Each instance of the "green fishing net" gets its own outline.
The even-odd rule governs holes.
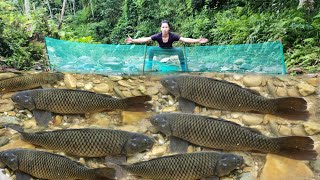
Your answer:
[[[270,42],[255,44],[225,45],[213,46],[203,46],[179,47],[164,49],[159,47],[133,44],[128,45],[102,44],[92,44],[73,42],[54,39],[46,37],[45,39],[47,51],[51,69],[63,72],[82,73],[92,73],[109,75],[139,74],[153,72],[151,73],[186,72],[223,72],[246,73],[286,74],[286,68],[284,62],[284,56],[281,42]]]

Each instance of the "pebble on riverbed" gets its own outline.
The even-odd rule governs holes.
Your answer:
[[[149,112],[131,112],[118,110],[112,111],[99,112],[83,115],[55,115],[52,121],[47,129],[76,128],[95,127],[116,129],[142,133],[153,137],[156,141],[155,146],[151,150],[128,157],[127,163],[132,163],[170,154],[168,151],[169,142],[167,138],[161,134],[149,123],[149,118],[154,114],[165,112],[179,112],[177,100],[161,85],[159,81],[162,76],[134,76],[130,77],[114,76],[87,75],[66,73],[64,81],[59,81],[55,87],[63,88],[87,90],[110,95],[114,97],[123,98],[144,95],[148,95],[152,96],[153,109]],[[203,107],[197,106],[194,113],[217,118],[221,117],[241,125],[259,130],[265,135],[272,137],[277,137],[293,135],[302,136],[311,136],[315,141],[315,145],[320,143],[318,136],[320,132],[320,124],[317,120],[316,114],[318,110],[316,102],[319,95],[319,90],[317,90],[319,83],[318,78],[307,78],[298,76],[292,77],[283,76],[277,77],[273,77],[264,75],[238,74],[205,73],[201,76],[217,78],[231,81],[241,86],[257,91],[263,96],[269,98],[276,98],[288,96],[293,97],[304,97],[308,102],[311,118],[309,121],[292,121],[280,118],[274,115],[224,111]],[[315,174],[320,172],[319,167],[319,159],[309,164],[299,161],[293,160],[270,154],[266,155],[247,152],[234,152],[237,154],[244,156],[246,167],[228,176],[220,178],[224,180],[235,179],[248,180],[252,178],[257,179],[288,179],[293,180],[301,178],[310,179],[315,178]],[[0,123],[13,122],[22,125],[27,131],[37,131],[38,129],[32,113],[24,110],[15,108],[13,102],[9,99],[13,93],[6,93],[2,98],[0,109]],[[24,148],[39,148],[21,140],[17,134],[12,134],[0,129],[0,150],[3,150],[17,147]],[[87,159],[81,158],[81,163],[87,164],[93,167],[101,167],[103,163],[98,160]],[[202,148],[190,145],[187,152],[193,152],[200,151]]]

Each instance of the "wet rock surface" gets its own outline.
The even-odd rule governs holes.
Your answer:
[[[127,158],[127,163],[132,163],[147,160],[158,157],[169,155],[169,141],[167,137],[160,133],[151,124],[149,120],[152,115],[164,112],[179,112],[178,103],[174,96],[170,95],[166,89],[162,87],[159,81],[163,76],[108,76],[77,74],[73,74],[65,73],[65,79],[52,87],[57,88],[63,88],[85,90],[109,95],[118,98],[122,98],[145,95],[149,95],[153,98],[150,102],[153,106],[150,112],[135,112],[116,110],[90,113],[83,115],[70,115],[56,114],[50,123],[48,128],[39,128],[31,112],[21,107],[16,107],[10,98],[13,93],[6,95],[0,103],[0,151],[8,149],[19,148],[25,148],[45,150],[51,152],[52,150],[39,148],[22,140],[17,132],[13,130],[3,128],[3,125],[9,123],[21,125],[27,132],[34,132],[42,130],[48,130],[74,128],[108,128],[143,133],[155,139],[155,144],[153,148],[144,152],[132,155]],[[308,121],[294,121],[281,118],[274,115],[224,111],[197,106],[194,113],[197,114],[219,118],[223,118],[246,127],[250,127],[259,131],[264,135],[271,137],[278,137],[294,135],[299,136],[309,136],[314,139],[317,152],[320,153],[320,130],[320,123],[319,119],[320,115],[319,95],[320,91],[318,86],[319,82],[318,77],[312,77],[298,76],[292,77],[282,76],[280,77],[260,75],[232,74],[206,73],[200,75],[203,76],[226,80],[240,85],[240,86],[251,89],[268,98],[276,98],[289,96],[294,97],[303,97],[307,100],[310,117]],[[225,180],[242,179],[240,180],[259,179],[263,180],[276,179],[316,179],[319,175],[319,155],[317,160],[312,162],[300,161],[294,160],[271,154],[266,155],[264,154],[241,151],[231,151],[245,158],[245,166],[221,178]],[[71,157],[92,168],[105,166],[104,162],[99,158],[93,158]],[[14,179],[12,171],[5,168],[4,173],[0,173],[0,179],[5,178]],[[190,145],[187,152],[198,152],[206,149],[201,147]],[[140,179],[129,175],[126,179]],[[55,151],[53,152],[65,155],[63,152]]]
[[[261,174],[260,177],[261,180],[269,180],[271,179],[276,180],[287,179],[294,180],[309,179],[313,179],[314,175],[312,171],[303,161],[299,161],[279,156],[270,154],[269,153],[266,157],[266,162],[263,169]]]

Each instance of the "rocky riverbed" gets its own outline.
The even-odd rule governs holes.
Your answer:
[[[107,128],[143,133],[152,137],[157,141],[151,151],[137,154],[128,158],[127,163],[132,163],[166,155],[168,155],[168,148],[169,142],[167,138],[161,134],[153,127],[149,121],[150,116],[163,112],[174,112],[178,111],[178,102],[162,86],[159,81],[164,76],[109,76],[78,74],[65,74],[64,81],[60,81],[55,85],[43,87],[79,89],[111,95],[115,97],[122,98],[143,95],[151,95],[153,107],[150,112],[131,112],[118,110],[91,114],[79,115],[56,115],[47,129],[53,130],[54,129],[77,128],[92,127]],[[276,116],[250,113],[223,111],[200,107],[196,107],[195,113],[207,116],[220,117],[238,124],[256,129],[260,131],[265,135],[270,137],[293,136],[310,136],[315,142],[315,149],[320,154],[320,97],[319,78],[317,75],[293,76],[272,76],[252,74],[232,74],[210,73],[193,74],[209,77],[226,80],[247,88],[257,91],[263,96],[270,98],[285,97],[302,97],[306,99],[308,103],[308,109],[311,115],[308,121],[293,121],[280,118]],[[292,180],[311,179],[320,179],[320,155],[317,160],[311,162],[294,160],[271,154],[263,154],[247,152],[231,152],[244,157],[246,166],[233,172],[227,176],[220,178],[224,180],[238,179],[243,180],[259,179],[263,180],[288,179]],[[43,130],[38,127],[31,112],[14,104],[10,98],[13,93],[7,93],[2,95],[0,102],[0,151],[13,148],[30,148],[42,149],[21,140],[19,135],[16,131],[9,129],[1,128],[1,125],[8,123],[20,124],[27,132]],[[93,158],[69,157],[92,168],[104,166],[104,158]],[[0,173],[0,179],[14,179],[14,173],[5,168]],[[189,145],[188,152],[200,151],[204,148]],[[0,79],[16,76],[12,73],[1,73]],[[131,175],[126,179],[135,179]],[[65,155],[61,152],[53,152]]]

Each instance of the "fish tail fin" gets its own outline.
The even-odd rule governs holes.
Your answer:
[[[24,130],[20,125],[16,124],[6,124],[5,127],[8,128],[12,129],[20,133],[20,138],[25,141],[26,141],[26,137],[28,136],[28,133],[24,131]]]
[[[275,102],[277,108],[275,112],[271,113],[273,114],[287,119],[294,120],[307,120],[309,117],[309,113],[307,110],[307,102],[306,100],[302,98],[292,97],[287,97],[283,98],[280,98],[271,100]]]
[[[7,124],[5,125],[4,126],[4,127],[12,129],[20,133],[25,133],[24,130],[20,125],[16,124]]]
[[[102,168],[98,168],[94,169],[96,176],[94,179],[99,180],[114,180],[116,176],[116,170],[113,168],[106,167]]]
[[[284,137],[276,138],[274,139],[279,146],[280,147],[279,151],[274,154],[277,154],[286,157],[298,160],[315,160],[318,154],[317,153],[313,148],[314,148],[314,142],[310,137],[296,136],[290,136],[288,137]]]
[[[146,102],[151,100],[151,97],[146,95],[147,96],[139,96],[126,98],[123,100],[125,100],[127,105],[126,110],[129,111],[136,111],[140,112],[141,111],[147,111],[151,109],[152,105]]]

